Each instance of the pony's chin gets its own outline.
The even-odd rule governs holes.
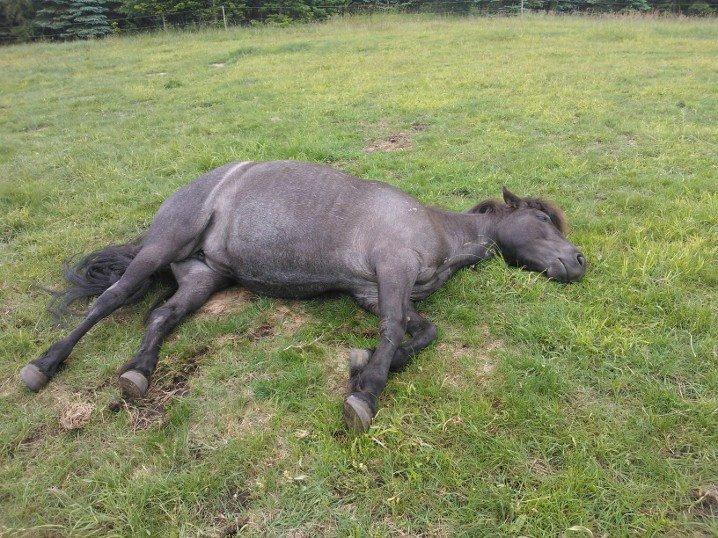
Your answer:
[[[559,258],[551,263],[545,271],[545,275],[551,280],[558,281],[556,282],[566,283],[570,282],[567,269],[564,264]]]
[[[540,263],[533,261],[514,263],[509,264],[527,271],[539,273],[545,276],[550,280],[563,283],[566,283],[570,281],[567,269],[563,263],[558,259],[550,263]]]

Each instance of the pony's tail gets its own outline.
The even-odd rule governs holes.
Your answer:
[[[113,244],[99,250],[90,253],[79,259],[68,260],[64,267],[64,275],[68,284],[65,290],[59,291],[51,291],[54,297],[50,304],[48,309],[57,322],[72,312],[70,305],[77,300],[98,296],[119,280],[142,247],[142,236],[126,244]],[[144,280],[133,294],[126,300],[125,305],[139,302],[147,293],[153,285],[159,281],[168,281],[169,272],[167,267]]]

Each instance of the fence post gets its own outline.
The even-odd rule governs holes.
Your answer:
[[[166,31],[167,29],[167,27],[165,15],[164,13],[161,15],[162,19],[163,30]]]
[[[229,30],[228,29],[227,21],[226,17],[225,6],[223,5],[221,6],[223,21],[225,31]]]

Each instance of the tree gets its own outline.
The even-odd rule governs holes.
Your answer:
[[[38,10],[35,22],[43,35],[54,37],[65,37],[69,28],[70,23],[69,8],[70,0],[46,0],[42,9]]]
[[[343,11],[348,3],[346,0],[247,0],[247,11],[248,19],[273,23],[288,23],[294,21],[322,20],[332,14]]]
[[[106,36],[112,32],[112,26],[108,16],[112,2],[111,0],[45,0],[44,7],[37,12],[36,23],[41,30],[43,35],[64,39],[99,37]]]
[[[0,0],[0,42],[21,40],[22,41],[31,39],[34,35],[35,29],[34,20],[41,0]]]
[[[71,5],[72,17],[72,21],[70,31],[71,37],[76,38],[103,37],[112,33],[112,27],[108,16],[109,8],[107,0],[74,0]]]
[[[218,22],[221,15],[220,6],[224,6],[227,17],[234,22],[244,22],[246,12],[246,0],[122,0],[121,11],[141,22],[153,19],[156,23],[160,20],[176,24],[209,21]]]

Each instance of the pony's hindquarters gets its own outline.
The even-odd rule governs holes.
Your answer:
[[[157,212],[149,229],[140,239],[124,244],[107,246],[84,257],[65,271],[69,285],[65,291],[57,293],[51,309],[58,314],[66,311],[72,302],[81,298],[99,296],[89,309],[83,321],[64,338],[56,342],[39,357],[26,366],[21,372],[21,377],[30,390],[37,391],[44,386],[67,358],[76,344],[94,325],[120,307],[141,300],[155,282],[169,272],[170,264],[188,258],[195,252],[212,215],[211,204],[207,203],[208,195],[224,175],[221,170],[208,173],[176,192],[165,201]]]
[[[54,292],[55,296],[49,307],[50,311],[57,319],[69,313],[69,307],[75,300],[99,296],[120,279],[142,248],[142,237],[124,244],[112,244],[102,249],[92,252],[73,264],[68,264],[65,268],[64,275],[68,285],[64,291]],[[127,298],[125,304],[134,304],[143,298],[154,283],[164,276],[169,276],[169,272],[161,270],[167,267],[163,267],[138,284],[136,288]]]

